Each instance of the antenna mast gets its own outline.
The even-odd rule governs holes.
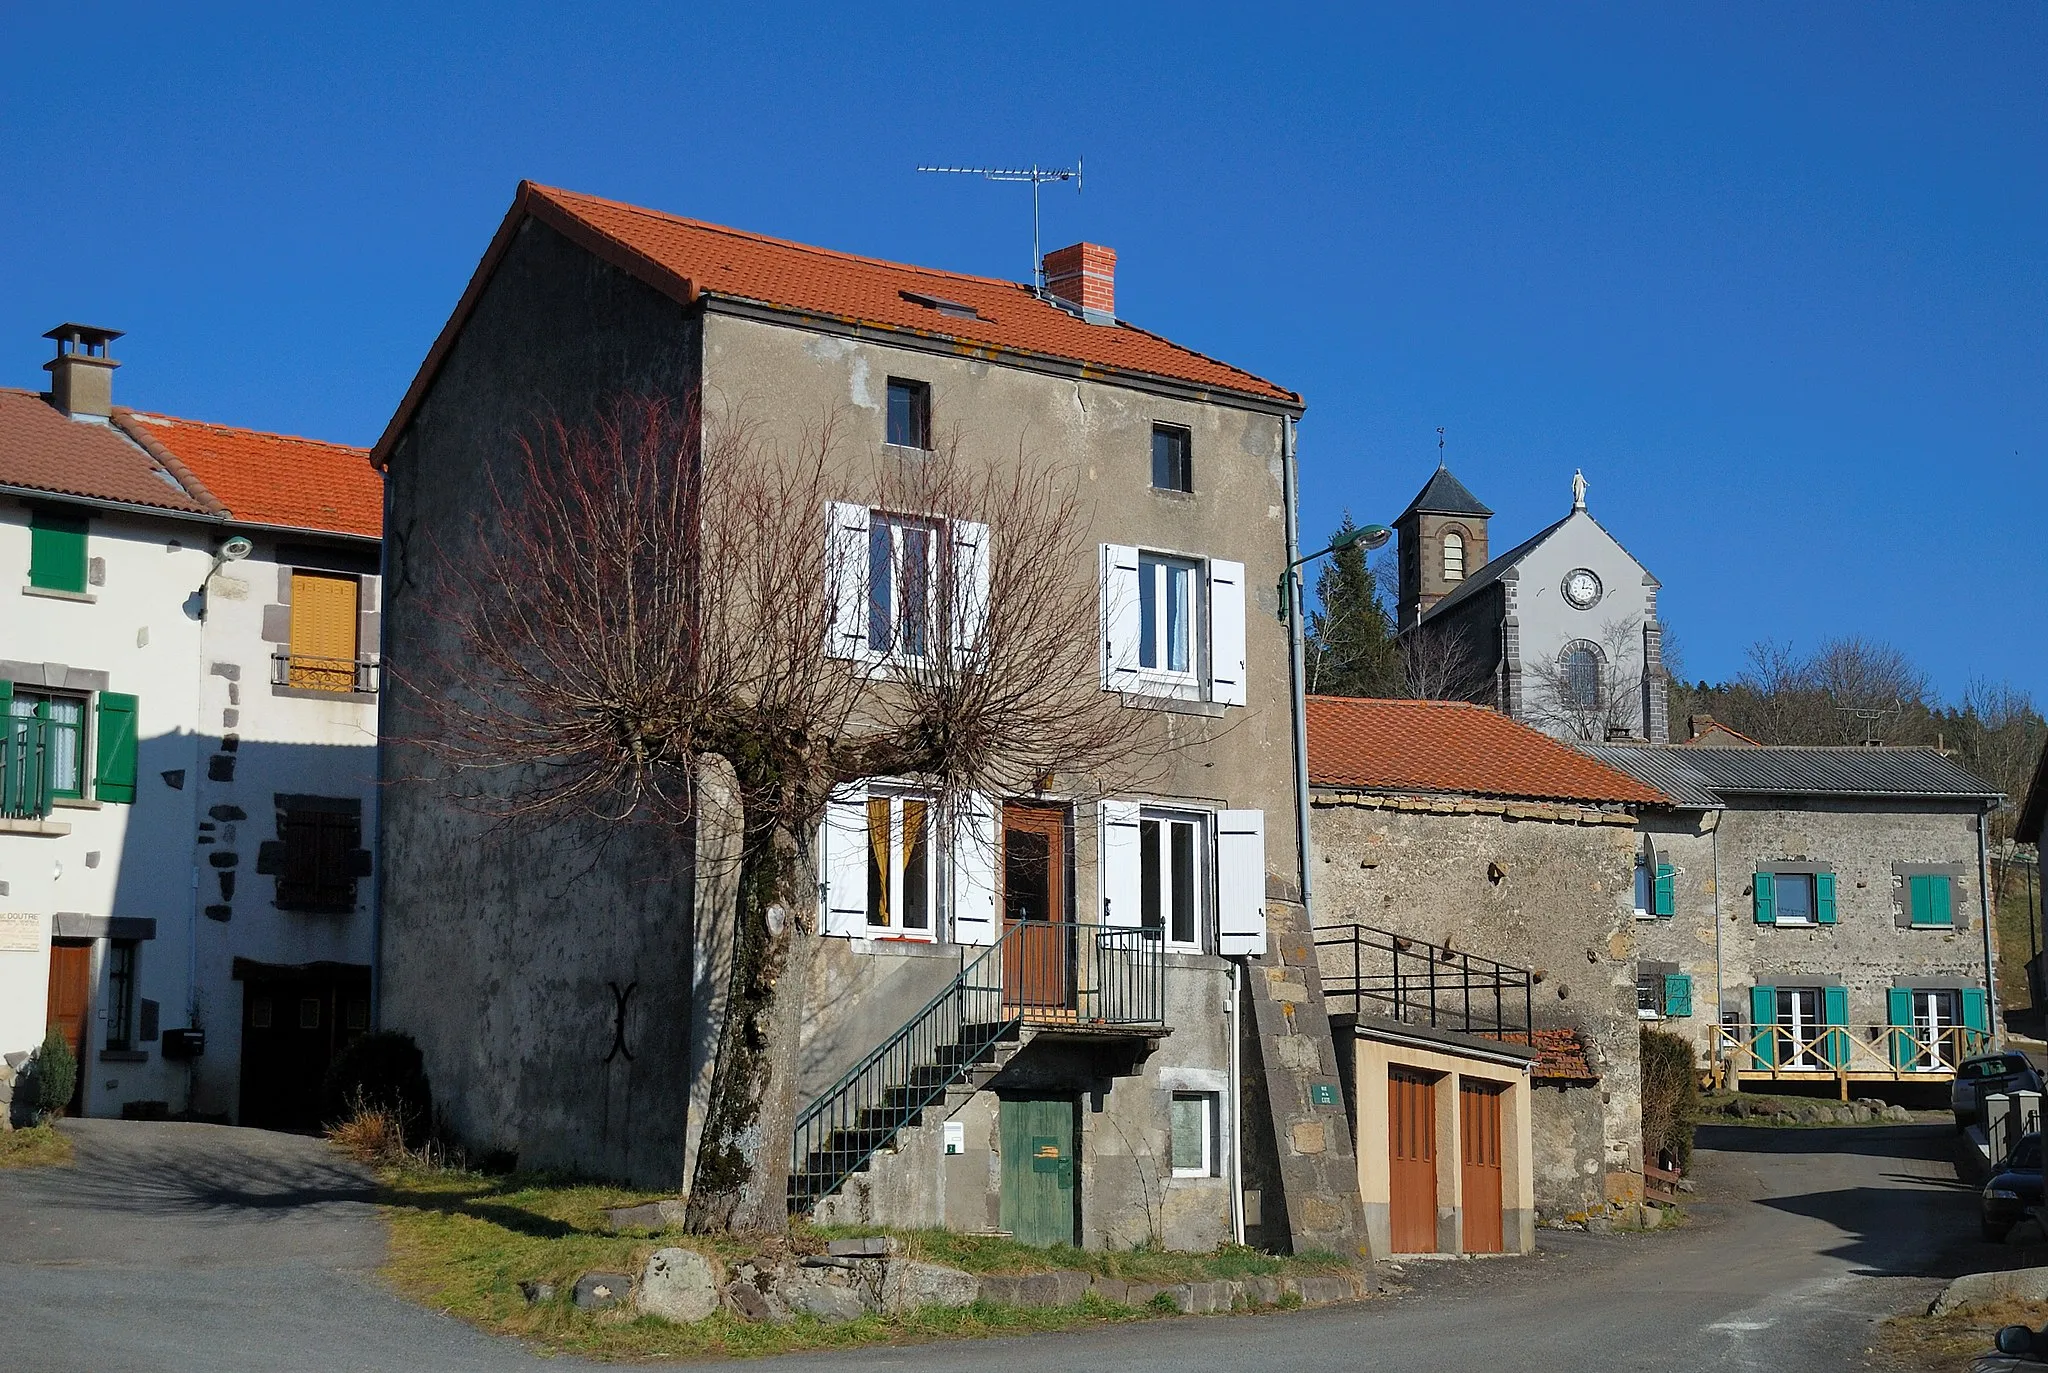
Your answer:
[[[1045,287],[1040,240],[1040,186],[1049,182],[1073,181],[1078,195],[1082,189],[1083,160],[1078,155],[1072,168],[1041,167],[1034,162],[1029,168],[1015,168],[921,165],[915,169],[921,173],[978,175],[991,182],[1029,182],[1032,194],[1032,280],[1036,291],[1042,295]]]

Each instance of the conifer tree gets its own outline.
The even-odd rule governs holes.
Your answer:
[[[1317,607],[1307,617],[1306,654],[1307,688],[1313,694],[1394,699],[1408,694],[1402,656],[1363,547],[1354,543],[1331,555],[1319,571],[1316,585]],[[1357,528],[1348,511],[1332,542]]]

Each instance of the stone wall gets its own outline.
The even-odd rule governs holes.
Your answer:
[[[1639,1037],[1635,1003],[1636,944],[1633,900],[1634,815],[1590,808],[1317,791],[1312,818],[1318,925],[1362,924],[1462,950],[1540,973],[1532,1010],[1536,1029],[1573,1029],[1585,1040],[1597,1085],[1543,1086],[1532,1098],[1536,1206],[1545,1217],[1581,1212],[1640,1196],[1641,1148]],[[1324,978],[1343,972],[1326,950]],[[1347,1009],[1340,997],[1330,1002],[1334,1014]]]

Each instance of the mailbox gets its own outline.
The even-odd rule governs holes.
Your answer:
[[[161,1053],[166,1060],[191,1060],[202,1056],[205,1048],[205,1031],[200,1028],[180,1028],[162,1031]]]

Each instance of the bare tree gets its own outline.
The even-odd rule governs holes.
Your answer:
[[[1597,642],[1577,641],[1567,645],[1555,656],[1530,663],[1528,713],[1530,720],[1584,742],[1602,742],[1618,733],[1637,734],[1641,725],[1641,621],[1635,617],[1606,621]]]
[[[623,398],[587,427],[544,421],[521,443],[507,479],[492,481],[460,556],[441,556],[433,601],[448,644],[416,670],[429,726],[417,742],[449,768],[465,801],[506,823],[575,815],[668,828],[682,844],[699,818],[695,781],[707,760],[723,759],[736,787],[739,861],[730,984],[687,1218],[696,1231],[774,1232],[783,1229],[806,974],[817,937],[815,836],[834,787],[883,775],[925,786],[942,816],[954,814],[968,794],[1015,795],[1052,776],[1113,781],[1148,758],[1147,715],[1101,689],[1097,594],[1083,508],[1069,477],[1028,459],[979,460],[959,444],[926,458],[882,457],[849,484],[833,415],[779,445],[737,405],[711,415],[656,399]],[[847,539],[827,517],[835,499],[898,513],[906,544]],[[886,604],[890,652],[846,651],[841,639]]]
[[[1412,629],[1399,639],[1406,695],[1408,699],[1470,701],[1487,694],[1490,683],[1486,672],[1463,635],[1446,626],[1427,624]]]

